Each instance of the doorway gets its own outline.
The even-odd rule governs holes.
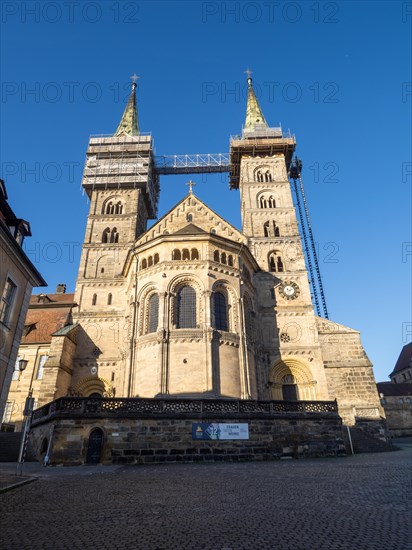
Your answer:
[[[86,462],[88,464],[96,464],[100,463],[102,447],[103,439],[103,432],[100,428],[96,428],[91,431],[89,437]]]
[[[282,397],[284,401],[298,401],[298,389],[295,380],[294,375],[288,374],[282,378]]]

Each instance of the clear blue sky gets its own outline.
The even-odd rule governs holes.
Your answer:
[[[129,75],[139,74],[138,101],[141,130],[153,132],[157,154],[228,152],[230,135],[240,132],[245,113],[245,69],[250,66],[268,124],[290,129],[297,137],[297,153],[304,163],[303,175],[331,319],[361,331],[363,344],[375,367],[376,380],[386,380],[403,345],[412,338],[411,311],[411,128],[412,82],[410,57],[412,10],[410,2],[143,2],[2,2],[1,54],[1,172],[7,186],[10,202],[17,214],[31,222],[33,237],[27,240],[27,252],[54,291],[56,283],[67,282],[68,291],[74,291],[88,208],[87,198],[81,194],[80,182],[89,134],[112,133],[119,122],[130,87]],[[229,191],[226,176],[197,176],[196,194],[229,221],[240,228],[239,192]],[[165,176],[161,181],[160,216],[186,194],[185,178]]]

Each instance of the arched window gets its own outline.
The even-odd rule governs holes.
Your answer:
[[[227,262],[226,255],[227,254],[223,252],[221,255],[221,262],[222,264],[226,264]]]
[[[123,206],[121,202],[120,201],[118,202],[117,203],[115,207],[115,213],[118,214],[122,214],[123,208]]]
[[[199,255],[198,250],[194,248],[195,249],[191,249],[191,259],[193,260],[197,260],[199,259]]]
[[[232,255],[228,255],[228,265],[233,267],[234,263],[233,265],[233,257]]]
[[[119,235],[116,227],[114,227],[111,232],[110,239],[110,243],[118,243],[119,241]]]
[[[268,207],[270,208],[274,208],[276,207],[275,198],[274,200],[273,196],[270,196],[268,200]]]
[[[93,306],[96,305],[97,301],[97,294],[93,294],[92,300],[92,304]]]
[[[113,214],[114,208],[112,201],[109,201],[106,205],[105,212],[103,212],[110,215]]]
[[[273,226],[274,236],[276,237],[280,237],[280,232],[279,228],[273,220]]]
[[[271,182],[272,180],[272,176],[269,170],[266,170],[265,175],[265,181],[267,182]]]
[[[215,292],[213,296],[213,325],[217,330],[228,331],[228,313],[227,300],[225,295],[221,292]]]
[[[154,264],[160,263],[159,262],[159,254],[157,253],[155,254],[154,255]]]
[[[172,259],[175,260],[181,260],[181,254],[180,250],[176,249],[172,251]]]
[[[276,263],[275,256],[271,255],[269,258],[269,268],[270,272],[276,272]]]
[[[153,264],[153,257],[151,256],[149,256],[148,261],[148,267],[151,267]]]
[[[183,249],[182,252],[182,260],[190,260],[190,254],[188,249]]]
[[[108,295],[107,304],[110,305],[112,304],[112,295],[110,292]]]
[[[147,329],[147,333],[151,333],[156,332],[158,327],[159,309],[159,298],[158,294],[153,294],[149,297],[148,304],[148,314]]]
[[[141,263],[141,268],[142,270],[147,268],[147,260],[145,259],[143,259]]]
[[[259,200],[259,204],[260,208],[267,208],[267,203],[266,199],[264,195],[262,195]]]
[[[266,223],[265,221],[264,228],[264,235],[265,237],[269,237],[270,236],[269,233],[269,227],[270,223],[268,220]]]
[[[220,260],[220,255],[218,250],[215,250],[214,253],[214,260],[215,262],[219,262]]]
[[[187,220],[188,222],[192,222],[193,221],[193,217],[192,214],[187,214]]]
[[[259,182],[263,182],[263,175],[261,171],[262,170],[258,170],[256,173],[256,180]]]
[[[284,266],[281,257],[274,252],[269,255],[269,271],[274,272],[283,272],[284,270]]]
[[[109,242],[109,238],[110,228],[106,228],[103,232],[102,237],[102,243],[107,243]]]
[[[190,286],[184,286],[179,289],[177,296],[177,320],[176,324],[177,328],[196,328],[196,293],[194,289]]]

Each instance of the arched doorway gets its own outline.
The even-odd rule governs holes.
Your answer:
[[[269,384],[271,394],[270,397],[275,400],[296,401],[301,400],[317,400],[316,389],[316,382],[313,378],[309,367],[300,360],[290,357],[280,361],[273,366],[269,374]]]
[[[74,395],[84,397],[114,397],[115,389],[106,379],[94,376],[84,378],[77,383],[72,389]]]
[[[103,440],[103,432],[100,428],[96,428],[91,431],[89,437],[87,451],[86,464],[96,464],[100,463],[102,446]]]

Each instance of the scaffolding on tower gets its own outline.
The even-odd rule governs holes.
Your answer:
[[[323,316],[327,319],[329,318],[320,270],[313,233],[310,220],[309,212],[301,175],[302,167],[302,161],[295,156],[290,166],[289,177],[293,180],[293,184],[298,211],[301,224],[301,230],[304,243],[305,252],[315,306],[318,315],[322,316],[323,309]],[[322,305],[322,309],[319,302],[319,295]]]

